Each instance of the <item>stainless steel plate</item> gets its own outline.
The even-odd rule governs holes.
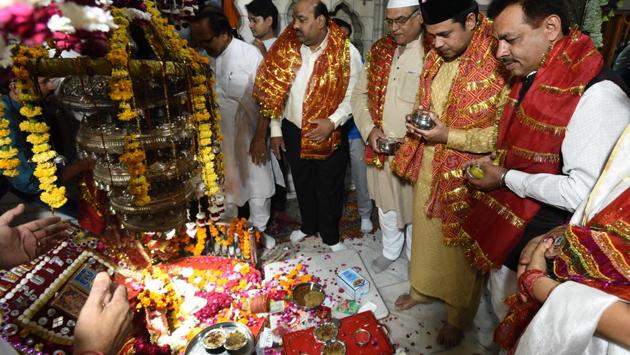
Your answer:
[[[249,355],[255,352],[255,339],[252,333],[246,325],[236,322],[221,322],[223,323],[218,323],[206,328],[194,337],[188,345],[185,352],[186,355],[206,355],[210,354],[203,345],[203,339],[206,333],[213,329],[217,329],[219,328],[224,329],[227,335],[232,331],[238,330],[245,334],[247,339],[247,343],[240,351],[224,351],[217,354],[242,355]]]

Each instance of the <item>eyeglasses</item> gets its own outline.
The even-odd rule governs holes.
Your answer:
[[[418,13],[418,9],[415,9],[409,16],[403,17],[402,16],[395,19],[390,19],[386,18],[385,21],[388,27],[392,27],[395,24],[399,25],[397,26],[402,26],[407,23],[410,19]]]

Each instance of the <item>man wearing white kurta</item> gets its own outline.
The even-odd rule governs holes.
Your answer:
[[[191,34],[194,42],[204,49],[214,60],[212,64],[216,77],[216,90],[218,95],[221,117],[220,126],[223,137],[222,147],[225,169],[226,217],[236,217],[237,206],[242,206],[248,202],[250,211],[249,221],[259,230],[264,232],[270,216],[270,199],[275,190],[271,160],[265,159],[263,164],[255,164],[249,153],[249,148],[257,126],[259,108],[253,99],[251,94],[258,66],[262,60],[262,56],[257,48],[231,36],[229,23],[223,14],[211,11],[202,13],[191,26]],[[265,247],[272,248],[275,244],[274,239],[264,234]]]
[[[413,0],[390,0],[387,7],[386,20],[389,26],[391,39],[383,38],[371,48],[372,58],[369,58],[354,90],[351,103],[355,122],[364,140],[374,152],[379,152],[376,141],[380,138],[402,138],[406,135],[405,116],[413,111],[419,86],[420,74],[423,64],[424,51],[422,44],[422,19],[418,10],[418,2]],[[406,256],[410,258],[411,246],[411,230],[413,199],[413,186],[392,173],[390,166],[392,156],[385,158],[380,168],[371,163],[367,168],[368,192],[378,208],[379,222],[383,240],[383,253],[372,262],[372,269],[378,273],[384,271],[400,256],[406,238]],[[396,45],[389,70],[381,75],[388,75],[380,125],[375,123],[380,119],[374,117],[368,109],[369,95],[368,88],[379,84],[371,81],[368,75],[371,62],[383,59],[374,57],[381,53],[376,46],[387,46]],[[376,81],[382,78],[371,78]]]

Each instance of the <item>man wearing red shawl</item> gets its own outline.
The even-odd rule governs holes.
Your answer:
[[[627,354],[630,343],[628,332],[630,328],[630,197],[630,165],[627,160],[630,153],[630,126],[628,126],[617,143],[604,170],[587,199],[579,206],[569,225],[547,235],[532,239],[523,251],[519,279],[521,294],[509,297],[509,303],[513,305],[508,316],[497,329],[495,340],[507,349],[512,348],[516,354]],[[547,267],[546,257],[552,260],[551,268]]]
[[[368,192],[378,208],[379,222],[383,243],[383,253],[371,263],[373,272],[379,273],[385,270],[400,256],[405,244],[407,257],[410,258],[411,246],[411,225],[413,213],[413,186],[393,173],[391,169],[392,155],[387,155],[379,150],[378,143],[379,139],[399,140],[406,135],[405,118],[415,107],[424,54],[422,28],[422,19],[417,0],[388,0],[385,18],[390,32],[373,44],[368,53],[365,68],[354,90],[351,103],[355,122],[366,144],[365,153],[365,160],[367,167]]]
[[[561,0],[536,1],[532,0],[494,0],[489,7],[489,14],[495,17],[494,34],[499,41],[497,56],[514,77],[511,92],[503,109],[503,115],[500,121],[496,156],[493,163],[488,159],[480,163],[484,173],[484,178],[469,181],[481,191],[474,194],[475,202],[460,235],[467,248],[467,255],[473,264],[483,272],[490,271],[489,286],[495,311],[500,319],[504,315],[503,298],[516,289],[515,271],[520,252],[529,239],[542,234],[566,222],[568,213],[573,212],[586,197],[593,186],[613,146],[630,119],[630,100],[604,68],[603,58],[588,37],[575,29],[570,29],[566,8]]]
[[[405,142],[398,151],[392,165],[394,172],[415,183],[414,188],[413,230],[410,272],[410,292],[399,297],[396,302],[397,309],[407,309],[419,303],[428,303],[436,299],[444,301],[447,307],[447,321],[438,336],[438,342],[448,348],[457,345],[461,340],[464,331],[471,323],[477,308],[483,277],[467,261],[461,247],[451,245],[459,230],[459,223],[468,212],[471,198],[461,170],[466,162],[480,157],[476,153],[485,153],[494,150],[495,133],[479,135],[479,131],[495,125],[497,103],[500,99],[505,81],[499,68],[500,64],[493,54],[497,43],[492,37],[492,25],[485,16],[479,13],[477,3],[471,0],[444,1],[440,0],[428,0],[420,4],[427,34],[434,37],[432,50],[427,54],[421,76],[418,99],[420,106],[433,112],[437,126],[430,131],[416,131],[408,124],[409,133]]]
[[[280,149],[284,150],[292,172],[302,220],[301,228],[291,233],[291,241],[297,242],[309,235],[319,234],[325,243],[334,251],[347,249],[340,240],[339,223],[342,215],[345,171],[349,160],[348,141],[340,126],[347,121],[351,112],[350,95],[362,68],[360,54],[337,25],[330,20],[326,5],[316,0],[300,0],[295,5],[293,15],[294,20],[282,33],[268,52],[258,70],[253,95],[260,102],[262,118],[258,121],[262,132],[270,123],[272,151],[280,159]]]

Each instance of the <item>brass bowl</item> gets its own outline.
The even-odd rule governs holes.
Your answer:
[[[310,282],[297,284],[293,289],[293,300],[300,308],[305,309],[313,309],[319,307],[324,301],[326,295],[323,289],[320,285]]]

